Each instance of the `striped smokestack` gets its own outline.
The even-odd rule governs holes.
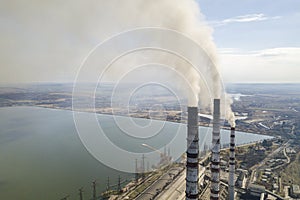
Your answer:
[[[213,200],[219,200],[220,182],[220,164],[219,166],[220,160],[220,99],[214,99],[213,119],[213,125],[212,140],[212,144],[211,171],[211,192],[210,199]]]
[[[198,160],[199,153],[198,134],[198,108],[196,107],[188,107],[188,112],[187,143],[187,153],[186,174],[186,200],[198,200],[199,191],[198,190],[198,175],[199,171]]]
[[[234,183],[235,165],[235,128],[233,127],[231,127],[230,142],[230,149],[229,166],[229,183],[228,181],[229,189],[229,200],[234,200]]]

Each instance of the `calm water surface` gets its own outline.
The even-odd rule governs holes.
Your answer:
[[[92,156],[89,153],[82,144],[76,131],[71,111],[49,109],[30,107],[13,107],[9,108],[0,108],[0,200],[33,200],[37,199],[50,200],[60,199],[69,194],[71,199],[79,199],[78,193],[78,189],[84,187],[85,200],[91,198],[91,182],[97,179],[97,191],[104,191],[108,175],[112,184],[116,184],[119,175],[124,179],[129,179],[134,178],[132,174],[117,171],[103,165]],[[108,136],[112,142],[126,150],[149,151],[140,145],[146,142],[141,139],[135,139],[125,140],[127,136],[122,135],[120,130],[114,124],[112,116],[104,115],[97,116],[101,122],[104,129],[111,134]],[[178,124],[172,123],[166,123],[163,133],[156,136],[147,141],[147,143],[157,148],[163,147],[165,141],[173,137],[177,129]],[[238,132],[236,138],[238,144],[261,140],[270,137],[260,135]],[[181,143],[174,144],[177,148],[171,147],[172,155],[176,156],[183,152],[185,147],[186,127],[180,130]],[[200,127],[201,148],[204,143],[210,144],[211,138],[211,128]],[[229,143],[229,131],[222,131],[222,143]],[[146,119],[137,119],[139,123],[147,123]],[[151,160],[153,165],[159,159],[159,155],[157,159]],[[89,112],[85,115],[91,115]],[[134,168],[134,160],[132,164]],[[108,154],[111,152],[104,152]]]

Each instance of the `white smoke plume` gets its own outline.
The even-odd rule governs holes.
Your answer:
[[[235,127],[236,125],[236,121],[235,123],[236,119],[235,116],[231,108],[231,106],[233,102],[232,97],[227,94],[225,94],[224,99],[221,101],[224,102],[225,112],[225,117],[228,121],[231,126],[231,127]]]
[[[185,34],[200,45],[213,62],[213,65],[205,66],[209,63],[203,59],[204,73],[202,78],[193,67],[179,59],[163,53],[146,52],[137,53],[130,63],[130,59],[127,58],[126,63],[131,66],[137,65],[138,63],[142,64],[147,59],[170,66],[183,75],[188,82],[190,88],[188,92],[188,102],[189,106],[197,106],[200,101],[201,106],[211,107],[211,103],[210,99],[215,98],[221,98],[223,107],[225,111],[225,117],[233,127],[235,124],[234,116],[230,106],[232,103],[228,97],[221,97],[222,91],[224,91],[220,78],[218,66],[218,57],[215,44],[214,44],[212,36],[212,30],[206,23],[203,16],[200,11],[199,5],[193,0],[160,0],[158,1],[131,1],[130,11],[127,12],[123,19],[126,19],[130,27],[147,27],[149,26],[166,28],[178,31]],[[209,91],[206,84],[211,85],[213,91]],[[117,66],[115,70],[111,69],[115,73],[108,73],[110,74],[114,74],[119,71]],[[203,82],[204,77],[205,78],[208,83]],[[145,60],[141,61],[142,56]],[[119,13],[123,13],[121,9]],[[194,55],[199,57],[202,55]],[[126,62],[120,62],[120,64]]]
[[[200,11],[199,5],[193,0],[157,0],[151,1],[144,0],[134,1],[119,1],[118,11],[119,15],[122,20],[120,24],[125,27],[129,28],[144,27],[161,27],[177,31],[186,35],[199,44],[210,58],[216,65],[207,67],[206,65],[207,61],[203,60],[203,67],[206,66],[205,71],[202,78],[206,78],[210,85],[214,87],[212,92],[214,97],[220,96],[220,83],[217,65],[217,57],[216,48],[212,36],[212,29],[206,25],[204,18]],[[170,55],[165,55],[161,56],[155,55],[159,58],[158,63],[165,63],[171,66],[180,73],[183,74],[188,82],[190,88],[188,96],[188,101],[190,106],[197,106],[200,99],[201,104],[206,105],[210,102],[208,97],[199,93],[206,91],[199,91],[205,87],[204,83],[195,69],[187,63],[184,63],[175,58],[170,59]],[[144,54],[147,56],[153,58],[152,54]],[[140,54],[135,57],[142,57]],[[201,57],[201,55],[192,55],[197,56]],[[185,47],[177,47],[181,49]],[[133,62],[131,66],[135,65]],[[136,61],[139,59],[133,59]]]
[[[197,106],[199,102],[203,106],[211,107],[211,98],[220,98],[223,90],[219,74],[216,49],[212,36],[212,30],[206,23],[198,4],[195,0],[124,0],[80,0],[76,1],[68,0],[62,2],[57,0],[49,1],[30,0],[26,1],[18,0],[13,1],[3,0],[0,10],[5,19],[14,19],[3,21],[2,41],[4,41],[0,56],[3,68],[2,73],[5,80],[33,81],[53,81],[68,77],[66,81],[74,80],[78,66],[86,54],[96,45],[111,36],[120,32],[141,27],[160,27],[175,30],[189,36],[203,48],[214,63],[213,67],[207,65],[207,61],[202,61],[205,73],[200,76],[190,65],[169,56],[163,56],[157,57],[157,62],[173,66],[173,69],[183,74],[191,87],[188,93],[190,106]],[[145,54],[141,53],[136,55],[132,63],[141,63],[141,58]],[[210,93],[203,78],[213,87]],[[151,53],[144,56],[150,59],[158,54]],[[13,70],[21,72],[17,74],[9,75]],[[225,103],[226,110],[231,110],[229,104]],[[111,69],[113,76],[115,71],[120,71],[119,67],[118,70]],[[182,85],[177,79],[174,83]]]

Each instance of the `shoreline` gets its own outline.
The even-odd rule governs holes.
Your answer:
[[[139,117],[122,115],[114,115],[111,113],[105,113],[95,112],[88,110],[72,110],[72,108],[68,108],[56,107],[48,106],[30,105],[18,105],[14,106],[6,106],[0,107],[0,109],[3,108],[16,108],[20,107],[37,108],[53,110],[62,111],[66,111],[82,113],[87,113],[99,115],[108,116],[114,117],[112,116],[121,117],[130,117],[135,119],[150,120],[156,121],[159,122],[166,122],[174,124],[179,124],[186,125],[186,123],[179,122],[168,120],[162,121],[164,120],[156,119],[151,119],[143,117]],[[275,138],[274,137],[274,136],[263,134],[253,131],[246,131],[242,129],[236,129],[236,132],[250,133],[251,134],[267,136]],[[222,126],[221,129],[224,130],[230,131],[230,128],[232,127]],[[201,127],[212,128],[212,124],[211,126],[208,126],[201,124],[197,126]]]

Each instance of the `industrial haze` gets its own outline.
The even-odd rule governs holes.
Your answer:
[[[232,96],[233,100],[232,108],[237,118],[237,130],[241,131],[279,136],[283,134],[289,135],[292,137],[300,133],[300,84],[228,84],[226,87],[228,93]],[[112,91],[115,89],[113,84],[106,83],[97,88],[95,95],[95,109],[96,113],[121,115],[142,118],[148,118],[186,123],[187,117],[184,111],[187,106],[187,99],[177,99],[170,91],[155,85],[145,87],[132,96],[128,104],[120,104],[116,105],[112,104]],[[0,107],[17,106],[35,106],[49,108],[72,110],[72,84],[65,83],[49,84],[28,84],[20,86],[7,85],[0,87]],[[210,110],[207,108],[201,108],[201,116],[200,125],[207,126],[210,124]],[[94,95],[87,95],[83,92],[82,97],[78,97],[81,101],[92,100]],[[89,108],[80,108],[80,111],[95,112]],[[129,85],[123,85],[120,91],[124,91],[131,86]],[[229,124],[225,122],[222,128],[230,128]],[[89,83],[83,87],[93,87]],[[151,92],[155,89],[155,95]]]

